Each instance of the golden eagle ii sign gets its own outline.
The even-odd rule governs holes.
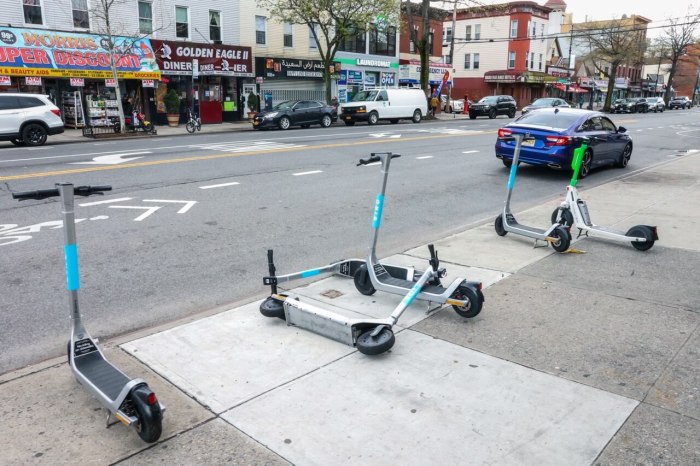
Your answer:
[[[0,28],[0,75],[103,79],[112,77],[109,48],[107,39],[98,35],[19,28]],[[114,59],[119,79],[160,79],[160,74],[149,38],[140,39],[114,36],[115,48]]]

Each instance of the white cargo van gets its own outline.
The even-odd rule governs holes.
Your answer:
[[[370,125],[374,125],[380,120],[388,120],[392,123],[397,123],[401,119],[409,119],[418,124],[427,113],[427,99],[422,89],[394,89],[375,89],[362,91],[353,96],[352,101],[341,105],[339,117],[346,125],[351,126],[357,121],[366,121]]]

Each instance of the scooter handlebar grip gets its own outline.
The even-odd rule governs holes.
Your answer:
[[[401,154],[392,154],[391,157],[392,159],[395,158],[401,157]]]
[[[81,196],[89,196],[95,194],[101,194],[105,191],[111,191],[113,187],[106,185],[104,186],[79,186],[74,188],[74,194]]]
[[[379,156],[375,155],[372,156],[366,159],[360,159],[359,164],[358,162],[357,166],[363,165],[366,165],[370,163],[378,162],[381,160]]]
[[[44,199],[50,197],[55,197],[60,195],[59,190],[55,188],[54,189],[38,190],[34,191],[20,192],[16,193],[12,193],[13,199],[24,200],[32,199],[39,200]]]

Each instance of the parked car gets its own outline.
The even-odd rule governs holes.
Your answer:
[[[636,112],[644,113],[648,111],[647,101],[643,98],[625,98],[616,100],[614,105],[611,109],[611,113],[638,113]]]
[[[541,108],[561,107],[568,108],[572,108],[565,100],[558,98],[539,98],[534,101],[529,105],[522,108],[521,113],[525,114],[530,111]]]
[[[660,97],[647,97],[646,99],[648,111],[653,111],[654,113],[659,112],[663,112],[666,107],[665,101]]]
[[[462,113],[464,106],[464,99],[447,99],[447,96],[442,95],[441,98],[441,106],[443,111],[447,113]]]
[[[668,105],[670,109],[690,109],[692,106],[692,101],[686,96],[680,96],[671,100]]]
[[[57,106],[45,95],[26,93],[1,93],[0,98],[0,140],[9,141],[16,145],[38,146],[45,143],[49,135],[64,133],[64,124],[61,118],[61,113]]]
[[[498,137],[527,133],[535,139],[524,142],[521,148],[519,160],[524,163],[549,167],[559,169],[570,170],[574,146],[572,139],[577,136],[584,136],[591,139],[584,155],[579,175],[582,179],[588,176],[593,167],[611,164],[622,168],[626,167],[632,154],[633,144],[624,127],[618,127],[605,115],[596,111],[575,109],[553,108],[529,112],[498,130]],[[498,140],[495,146],[496,157],[508,168],[512,165],[515,143]]]
[[[271,110],[258,113],[252,121],[253,129],[272,128],[277,128],[285,130],[293,126],[299,126],[306,128],[313,124],[319,124],[323,127],[329,127],[333,122],[337,121],[337,113],[334,108],[321,102],[313,100],[295,100],[293,101],[284,101],[274,106]]]
[[[341,105],[340,117],[346,125],[351,126],[358,121],[366,121],[370,125],[375,125],[380,120],[388,120],[393,124],[398,123],[400,119],[410,119],[415,123],[419,123],[428,111],[427,100],[423,91],[417,88],[407,88],[395,89],[377,89],[358,92],[353,98],[351,102]]]
[[[474,119],[478,116],[487,116],[492,119],[499,115],[506,115],[512,119],[516,113],[516,103],[513,97],[508,95],[495,95],[493,96],[488,96],[483,98],[476,103],[469,106],[469,115],[470,119]]]

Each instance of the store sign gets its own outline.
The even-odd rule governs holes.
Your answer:
[[[396,74],[392,72],[382,72],[380,73],[381,77],[381,84],[384,86],[394,86],[396,83]]]
[[[367,73],[365,76],[364,80],[364,84],[367,85],[372,86],[376,85],[376,76],[373,74]]]
[[[285,58],[263,57],[256,57],[255,62],[256,76],[268,79],[323,79],[324,66],[320,60]],[[340,63],[335,62],[330,76],[340,73]],[[335,76],[336,79],[340,76]]]
[[[399,83],[404,84],[419,84],[421,68],[420,63],[412,60],[411,62],[399,65]],[[433,85],[439,85],[442,81],[445,72],[450,70],[451,66],[446,64],[432,63],[429,69],[429,83]]]
[[[363,82],[363,73],[362,71],[352,70],[348,70],[347,80],[347,84],[362,84]]]
[[[356,58],[356,65],[359,66],[382,67],[389,68],[391,67],[391,61],[387,60],[370,59],[360,58]]]
[[[0,85],[3,86],[10,86],[11,84],[11,80],[10,76],[0,76]]]
[[[142,80],[142,87],[147,88],[154,88],[155,86],[155,81],[153,80]]]
[[[516,74],[497,74],[499,75],[493,74],[495,75],[488,75],[484,76],[484,82],[503,82],[512,83],[516,82]]]
[[[347,84],[348,74],[348,70],[340,70],[339,75],[339,77],[337,83],[340,87],[340,85],[345,85]]]
[[[40,77],[27,76],[26,78],[25,76],[25,85],[30,86],[41,86],[42,84],[42,78]]]
[[[105,87],[116,87],[116,84],[114,79],[105,79]]]
[[[176,75],[193,75],[193,64],[195,65],[200,76],[240,76],[253,77],[253,66],[251,48],[247,47],[216,44],[207,44],[188,42],[164,41],[154,39],[150,41],[153,45],[158,66],[163,74]]]
[[[73,87],[84,87],[84,79],[82,78],[70,78],[70,85]]]
[[[51,31],[39,29],[5,27],[0,29],[0,74],[19,76],[103,78],[111,77],[110,56],[106,39],[98,35],[91,34]],[[116,52],[112,55],[116,62],[118,77],[122,79],[159,79],[160,75],[149,38],[138,39],[116,36],[114,38]]]

